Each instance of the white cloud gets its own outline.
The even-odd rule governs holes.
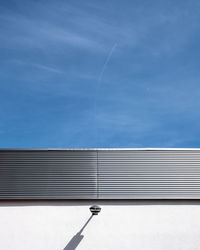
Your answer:
[[[47,65],[43,65],[38,63],[28,62],[30,61],[25,61],[14,59],[12,60],[10,60],[10,62],[20,66],[27,67],[31,67],[35,68],[39,70],[51,72],[52,73],[63,74],[65,73],[61,70],[57,68],[51,67]]]
[[[167,53],[174,53],[185,45],[190,38],[190,34],[198,27],[192,24],[194,17],[190,17],[190,12],[186,12],[180,8],[175,12],[167,10],[163,7],[153,7],[139,6],[129,13],[128,17],[123,19],[121,15],[121,9],[116,13],[119,19],[118,23],[112,16],[113,12],[107,9],[102,10],[102,3],[98,4],[91,3],[79,4],[67,2],[51,3],[46,3],[42,2],[34,3],[28,1],[26,4],[27,13],[19,14],[4,11],[0,16],[2,30],[0,36],[1,42],[0,46],[24,49],[32,49],[37,48],[50,51],[52,53],[57,50],[66,50],[72,48],[78,48],[83,49],[97,53],[102,51],[104,55],[114,43],[118,43],[118,48],[123,54],[125,49],[138,48],[149,53],[153,56],[157,57]],[[184,29],[180,27],[182,22],[185,24]],[[28,9],[32,8],[32,13]],[[191,23],[186,22],[189,19]]]

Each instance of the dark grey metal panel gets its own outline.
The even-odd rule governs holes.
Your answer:
[[[200,150],[140,150],[119,150],[102,150],[97,150],[0,150],[0,199],[99,199],[200,199]]]
[[[95,199],[97,196],[97,155],[96,151],[66,150],[0,150],[0,199]]]
[[[104,199],[200,199],[200,150],[121,150],[100,150],[98,153],[98,175],[99,177],[98,182],[99,198]]]

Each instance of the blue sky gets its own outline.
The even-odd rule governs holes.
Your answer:
[[[62,147],[66,148],[103,147],[200,147],[200,21],[200,1],[134,1],[92,0],[78,1],[74,0],[58,1],[8,1],[0,1],[0,148],[25,148]]]

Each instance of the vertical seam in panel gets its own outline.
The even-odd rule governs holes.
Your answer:
[[[99,172],[98,159],[98,149],[97,152],[97,179],[96,177],[97,183],[97,199],[99,199]]]

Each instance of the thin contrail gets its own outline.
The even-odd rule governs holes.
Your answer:
[[[109,62],[114,51],[117,45],[117,43],[115,43],[112,47],[108,54],[104,63],[101,70],[99,75],[97,79],[97,84],[95,94],[95,117],[96,115],[96,102],[97,96],[101,82],[101,81],[103,77],[103,75]]]
[[[97,97],[98,93],[101,83],[104,73],[111,58],[113,53],[114,53],[115,49],[116,49],[117,43],[115,43],[112,47],[108,54],[104,63],[101,70],[99,75],[97,79],[97,84],[95,93],[94,108],[94,117],[96,120],[96,113],[97,101]]]
[[[115,49],[117,45],[117,43],[115,43],[111,49],[105,61],[105,63],[104,63],[101,71],[98,78],[98,82],[101,82],[103,75],[108,64]]]

